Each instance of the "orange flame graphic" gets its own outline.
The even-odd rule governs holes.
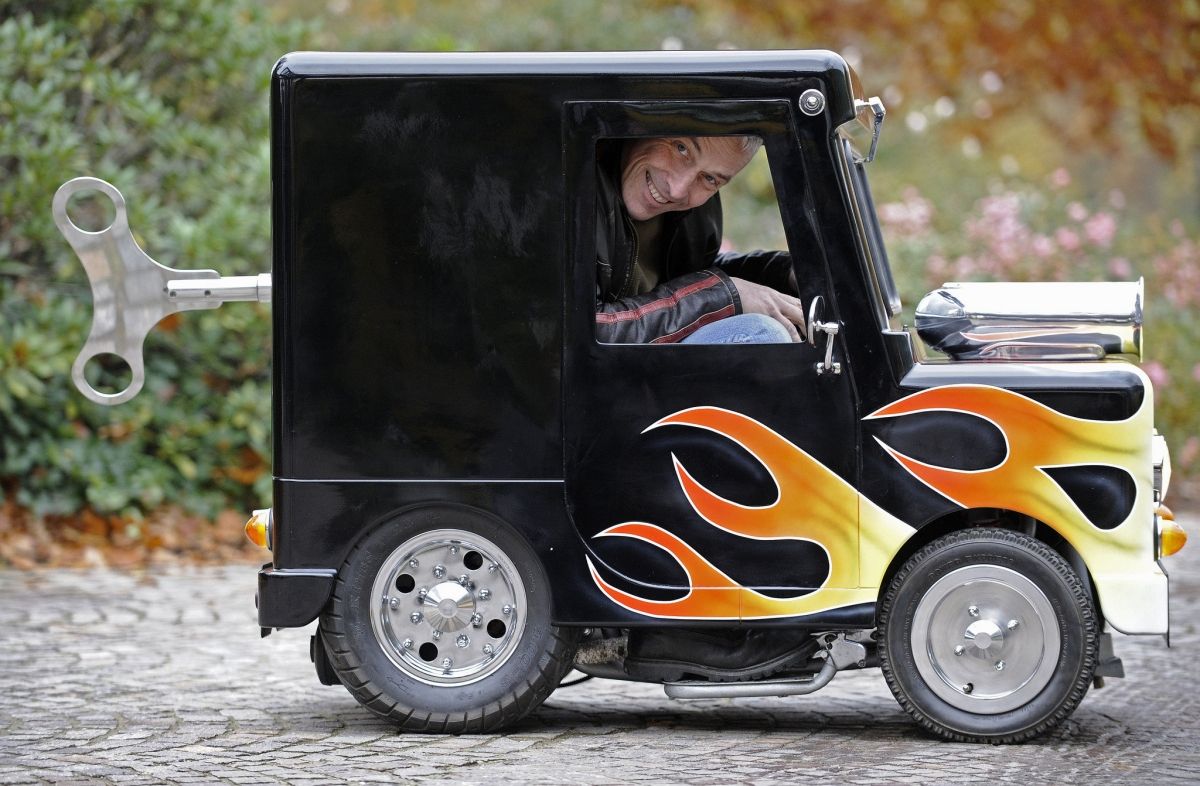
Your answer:
[[[771,475],[779,492],[775,503],[752,508],[726,499],[703,487],[673,455],[676,474],[684,494],[696,513],[710,524],[732,534],[748,538],[801,540],[818,544],[827,554],[830,566],[827,577],[817,590],[794,598],[773,598],[740,585],[675,535],[656,525],[639,522],[621,523],[600,533],[596,537],[628,537],[642,540],[670,554],[687,573],[690,590],[684,598],[667,601],[653,601],[623,591],[609,584],[588,560],[594,582],[611,600],[628,609],[655,617],[725,619],[795,616],[873,600],[887,562],[913,530],[861,496],[852,486],[778,433],[746,415],[714,407],[698,407],[677,412],[650,426],[646,431],[666,425],[685,425],[708,430],[735,441],[759,461]]]
[[[1137,416],[1121,421],[1092,421],[1065,415],[1016,392],[980,385],[953,385],[921,391],[877,410],[865,420],[936,411],[960,412],[986,419],[1003,432],[1007,446],[1006,457],[994,467],[970,471],[938,467],[909,457],[876,438],[880,445],[911,474],[948,499],[965,508],[1002,508],[1024,513],[1055,528],[1086,556],[1091,552],[1101,556],[1115,545],[1114,533],[1128,523],[1128,519],[1112,531],[1098,530],[1043,469],[1063,466],[1106,465],[1127,469],[1143,466],[1149,471],[1150,428]],[[1140,499],[1147,484],[1135,474]]]

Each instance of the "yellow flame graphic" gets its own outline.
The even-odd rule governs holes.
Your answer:
[[[1121,421],[1093,421],[1065,415],[1020,394],[1004,389],[979,385],[951,385],[921,391],[883,407],[868,416],[866,420],[937,411],[960,412],[988,420],[1004,434],[1007,448],[1005,458],[992,468],[971,471],[939,467],[910,458],[877,438],[880,445],[911,474],[956,504],[966,508],[1001,508],[1023,513],[1052,526],[1087,558],[1091,554],[1102,560],[1118,545],[1120,531],[1139,510],[1145,480],[1134,474],[1138,495],[1129,518],[1113,530],[1100,530],[1091,523],[1073,501],[1043,469],[1068,466],[1105,465],[1126,469],[1143,466],[1149,470],[1150,431],[1140,414]]]
[[[705,429],[734,441],[762,463],[775,482],[779,494],[772,504],[754,507],[741,505],[715,494],[699,483],[673,455],[675,471],[684,495],[698,515],[713,526],[735,535],[760,540],[780,539],[808,541],[819,545],[829,557],[829,573],[819,588],[807,594],[788,598],[772,598],[738,584],[677,536],[653,524],[638,522],[621,523],[600,533],[596,537],[627,537],[642,540],[670,554],[686,572],[690,590],[684,598],[667,601],[649,600],[621,590],[607,582],[588,560],[593,581],[611,600],[628,609],[656,617],[707,619],[761,618],[795,616],[875,600],[879,583],[890,559],[912,532],[912,528],[880,509],[832,471],[773,430],[745,415],[715,407],[698,407],[677,412],[651,425],[646,431],[666,425],[682,425]]]

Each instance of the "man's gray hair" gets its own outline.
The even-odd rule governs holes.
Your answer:
[[[763,145],[763,140],[761,137],[754,135],[745,135],[741,137],[742,142],[741,149],[746,152],[752,155]]]

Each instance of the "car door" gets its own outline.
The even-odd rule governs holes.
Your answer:
[[[581,102],[568,105],[564,114],[568,193],[577,195],[567,210],[571,237],[564,346],[564,459],[568,508],[588,553],[580,591],[598,590],[614,618],[650,620],[784,619],[859,603],[856,400],[843,349],[835,342],[831,355],[841,373],[823,365],[830,336],[821,332],[814,346],[807,343],[754,345],[602,344],[594,336],[596,146],[642,136],[753,134],[762,137],[804,306],[820,297],[825,321],[836,325],[836,303],[805,177],[805,154],[796,131],[797,116],[789,101],[781,100]]]

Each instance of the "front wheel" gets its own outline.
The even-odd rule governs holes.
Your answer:
[[[908,560],[889,585],[880,605],[880,660],[885,679],[897,700],[926,730],[954,741],[1007,743],[1028,740],[1056,726],[1072,713],[1090,685],[1097,660],[1098,622],[1091,598],[1079,577],[1058,553],[1033,538],[1007,530],[973,529],[951,534],[931,543]]]
[[[552,626],[549,588],[541,563],[527,543],[504,523],[479,512],[467,509],[418,511],[375,529],[357,545],[342,565],[329,608],[321,619],[319,632],[340,681],[365,707],[408,730],[457,733],[490,731],[517,720],[541,703],[571,668],[577,633]]]

